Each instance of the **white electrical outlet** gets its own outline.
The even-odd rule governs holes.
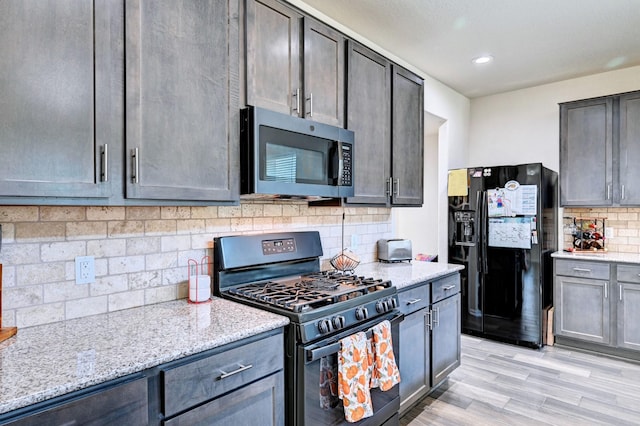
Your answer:
[[[86,284],[95,282],[95,261],[93,256],[83,256],[75,258],[76,284]]]
[[[614,236],[614,228],[610,227],[606,227],[605,230],[605,238],[613,238]]]
[[[352,234],[351,237],[351,249],[355,249],[358,247],[359,241],[359,236],[356,234]]]

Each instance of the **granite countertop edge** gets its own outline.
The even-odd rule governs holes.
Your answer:
[[[213,296],[210,303],[194,305],[182,299],[22,329],[16,335],[0,344],[0,415],[11,411],[132,374],[172,361],[286,326],[289,322],[289,318]],[[412,261],[397,263],[372,263],[359,265],[354,273],[391,281],[398,290],[454,273],[464,269],[462,265],[433,262]]]
[[[577,260],[624,263],[640,264],[640,254],[638,253],[610,252],[612,251],[604,252],[576,252],[556,251],[550,255],[555,258]]]

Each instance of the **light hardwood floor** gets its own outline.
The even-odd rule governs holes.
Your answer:
[[[462,336],[462,364],[442,385],[404,416],[400,422],[401,426],[444,425],[614,425],[640,425],[640,364],[548,345],[539,350],[529,349],[464,335]]]

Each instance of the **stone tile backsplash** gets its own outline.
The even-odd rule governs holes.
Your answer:
[[[573,237],[568,227],[573,223],[572,217],[592,218],[591,217],[605,218],[605,227],[612,235],[605,240],[605,246],[607,250],[612,252],[633,253],[640,253],[640,208],[564,208],[563,219],[562,223],[564,240],[561,249],[572,247],[573,243]]]
[[[200,261],[205,255],[212,256],[213,238],[220,235],[287,231],[319,230],[324,250],[323,268],[329,268],[329,259],[341,250],[342,216],[344,211],[344,246],[351,247],[352,235],[357,235],[357,246],[351,248],[365,264],[376,260],[376,240],[392,237],[391,209],[366,207],[309,207],[303,202],[243,202],[237,206],[177,207],[156,207],[0,206],[0,223],[2,227],[2,245],[0,261],[3,265],[2,290],[2,326],[26,327],[187,297],[187,262],[191,257]],[[96,282],[91,284],[75,284],[75,260],[76,256],[95,256]]]

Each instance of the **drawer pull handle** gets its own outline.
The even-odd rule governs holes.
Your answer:
[[[586,268],[582,268],[574,267],[573,270],[577,272],[591,272],[591,270]]]
[[[222,374],[216,379],[218,380],[222,380],[236,374],[240,373],[249,369],[253,367],[254,366],[250,364],[248,365],[237,364],[241,367],[231,372],[226,372],[222,370],[220,370]]]
[[[418,299],[414,299],[407,301],[406,305],[412,305],[417,303],[421,301],[423,299],[419,298]]]
[[[451,285],[443,287],[443,290],[446,291],[450,290],[456,287],[456,285]]]

